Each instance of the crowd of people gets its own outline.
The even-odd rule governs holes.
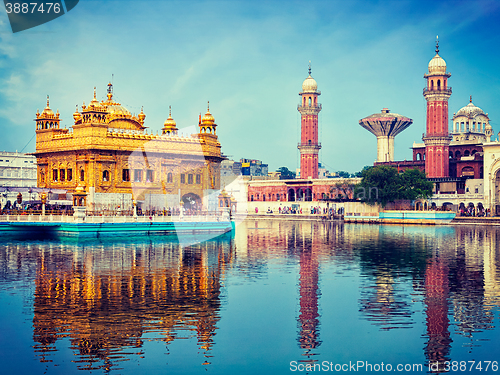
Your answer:
[[[487,217],[491,216],[490,209],[485,209],[482,204],[478,204],[477,207],[470,205],[466,208],[464,204],[461,204],[459,208],[459,214],[460,216],[471,217]]]
[[[40,214],[42,211],[42,203],[19,203],[15,202],[12,204],[9,200],[5,205],[0,211],[0,215],[21,215]],[[45,212],[48,214],[71,215],[73,214],[73,210],[72,206],[58,205],[53,205],[45,204]]]
[[[344,208],[342,206],[337,210],[333,209],[335,208],[327,207],[312,206],[307,209],[303,209],[299,206],[294,205],[290,206],[279,206],[277,214],[298,214],[321,215],[325,215],[332,216],[336,214],[341,216],[344,212]],[[273,214],[274,212],[269,206],[266,212],[268,214]],[[258,207],[255,208],[255,213],[258,213]]]

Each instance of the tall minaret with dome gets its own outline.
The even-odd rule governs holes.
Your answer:
[[[300,169],[300,178],[303,179],[311,178],[318,179],[318,154],[321,146],[318,140],[318,115],[322,108],[317,100],[321,92],[317,90],[317,84],[311,75],[311,67],[309,63],[309,75],[304,81],[302,85],[302,90],[299,94],[301,97],[301,104],[298,105],[298,110],[301,115],[301,139],[298,148],[301,154]]]
[[[423,138],[425,146],[425,170],[428,178],[445,178],[449,177],[449,146],[451,139],[448,129],[448,101],[452,92],[451,87],[447,86],[447,81],[451,74],[446,72],[446,62],[439,55],[439,47],[437,39],[436,42],[436,54],[431,60],[428,65],[428,73],[423,76],[427,79],[427,87],[422,91],[427,103],[426,133]]]

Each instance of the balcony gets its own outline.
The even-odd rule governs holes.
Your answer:
[[[309,111],[313,112],[318,113],[321,111],[322,107],[322,105],[318,103],[315,107],[314,105],[308,106],[310,105],[302,106],[300,103],[297,107],[297,108],[299,112],[304,111]]]
[[[312,143],[298,143],[298,148],[300,149],[302,147],[307,147],[320,149],[322,147],[321,144],[321,143],[314,144]]]
[[[452,95],[451,94],[452,92],[452,88],[448,86],[449,87],[443,87],[436,86],[429,88],[427,87],[423,89],[423,93],[424,95],[427,93],[444,93]]]

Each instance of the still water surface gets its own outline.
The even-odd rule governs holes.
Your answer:
[[[338,225],[334,224],[267,221],[246,221],[237,227],[236,232],[184,247],[173,238],[160,236],[109,240],[41,240],[19,241],[2,237],[0,244],[0,367],[5,374],[161,374],[277,374],[306,373],[307,365],[335,373],[335,366],[356,364],[358,372],[395,369],[421,364],[406,373],[429,373],[429,362],[442,370],[456,362],[455,373],[500,373],[493,361],[500,361],[499,307],[500,299],[500,230],[492,227]],[[467,361],[466,371],[460,371],[460,361]]]

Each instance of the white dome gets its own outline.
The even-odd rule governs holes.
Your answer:
[[[431,60],[428,65],[428,70],[430,74],[446,74],[446,64],[445,60],[438,55],[438,53],[436,53],[436,54]]]
[[[461,116],[470,117],[472,118],[478,115],[485,115],[485,112],[481,109],[480,108],[475,106],[471,101],[467,106],[465,106],[458,111],[455,117]]]
[[[302,85],[302,91],[306,93],[315,93],[317,90],[317,82],[313,79],[311,75],[309,75],[304,81]]]

